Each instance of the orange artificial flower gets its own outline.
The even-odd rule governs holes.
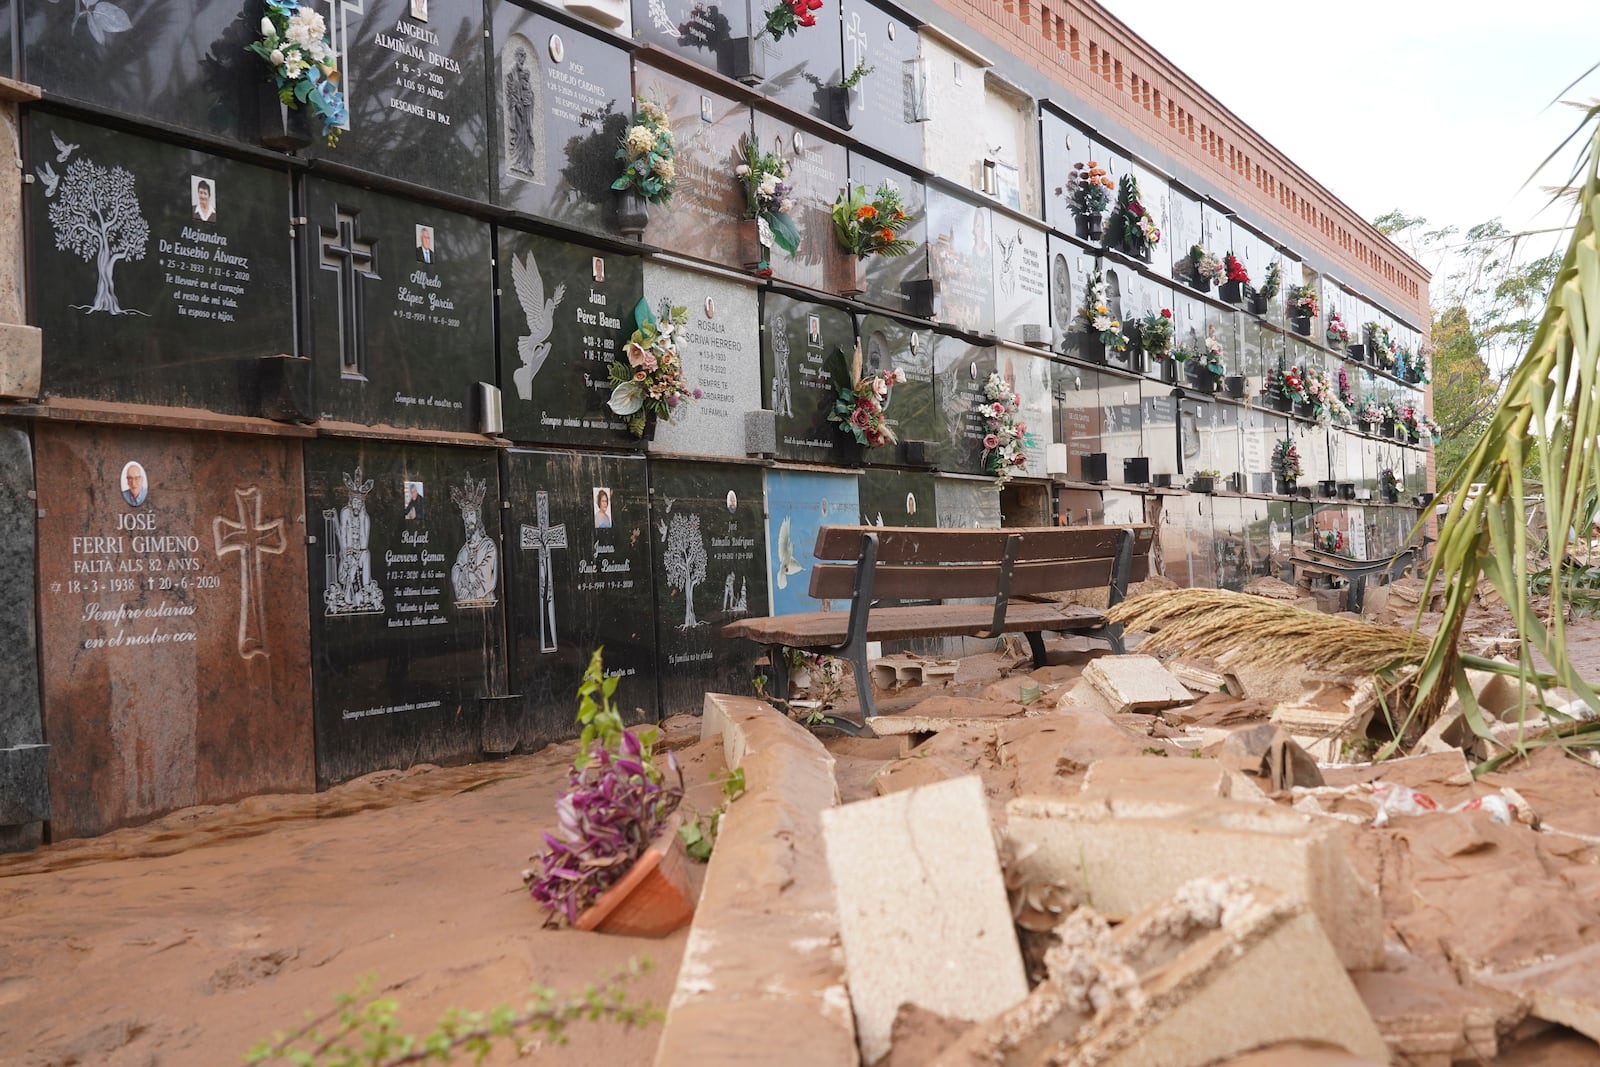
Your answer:
[[[872,205],[868,204],[859,208],[857,212],[857,218],[862,220],[874,218],[878,212]]]
[[[888,227],[884,227],[879,232],[880,238],[885,241],[893,241],[895,238],[894,230]]]

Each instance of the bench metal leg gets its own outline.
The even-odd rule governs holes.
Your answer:
[[[771,678],[770,696],[775,700],[787,702],[790,696],[786,646],[766,645],[766,650]]]
[[[1025,631],[1025,637],[1027,638],[1032,655],[1034,669],[1046,666],[1046,653],[1042,631]]]

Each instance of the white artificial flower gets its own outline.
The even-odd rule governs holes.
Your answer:
[[[261,21],[260,28],[262,35],[266,37],[271,37],[277,33],[276,28],[271,19],[264,16]]]
[[[1111,326],[1111,319],[1106,315],[1099,315],[1093,319],[1092,324],[1095,331],[1102,332],[1110,331]]]
[[[281,49],[274,49],[270,54],[269,59],[274,66],[282,66],[285,61],[285,56]]]
[[[774,175],[768,174],[763,176],[758,185],[758,191],[760,195],[770,197],[775,193],[777,184],[777,179]]]
[[[742,177],[750,175],[750,167],[746,164],[741,164],[736,167],[736,175]]]

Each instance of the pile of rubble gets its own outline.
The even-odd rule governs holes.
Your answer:
[[[707,879],[708,899],[722,883],[730,907],[700,907],[657,1064],[706,1063],[703,1043],[683,1038],[684,1019],[716,1019],[724,1032],[760,1031],[766,1063],[835,1063],[847,1042],[865,1065],[1137,1065],[1574,1064],[1600,1061],[1600,775],[1592,764],[1551,749],[1475,780],[1466,757],[1484,751],[1451,709],[1412,756],[1372,764],[1366,736],[1378,696],[1362,681],[1228,664],[1076,652],[1031,672],[991,654],[919,673],[944,687],[871,722],[878,740],[818,740],[758,701],[708,697],[707,730],[724,731],[732,767],[760,734],[765,766],[806,765],[810,803],[775,808],[758,775],[727,817],[735,844],[720,843]],[[1522,694],[1503,675],[1474,675],[1480,705],[1516,725]],[[912,695],[918,664],[901,655],[883,673]],[[762,930],[761,953],[734,950],[743,928]]]

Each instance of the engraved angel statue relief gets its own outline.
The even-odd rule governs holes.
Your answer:
[[[534,257],[529,253],[520,259],[512,256],[512,272],[514,287],[528,323],[529,334],[518,338],[516,347],[523,366],[514,371],[513,378],[519,397],[523,400],[532,400],[532,382],[552,349],[549,338],[554,326],[554,311],[564,297],[565,283],[558,283],[551,298],[546,299],[544,282]]]

